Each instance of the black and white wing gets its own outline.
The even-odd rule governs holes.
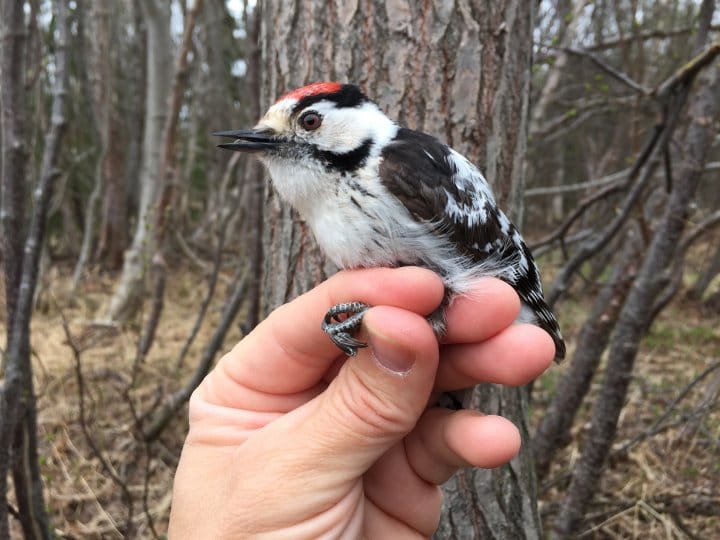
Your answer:
[[[538,269],[530,252],[517,229],[496,205],[491,189],[477,168],[461,155],[431,136],[407,129],[400,129],[396,137],[383,149],[379,175],[388,190],[401,201],[416,220],[432,224],[433,231],[444,236],[453,246],[458,254],[465,258],[469,267],[479,269],[471,278],[476,278],[484,275],[498,277],[515,288],[525,307],[531,311],[536,324],[548,332],[554,340],[557,360],[565,356],[565,345],[556,320],[544,298]],[[434,265],[436,270],[442,271],[442,266]]]

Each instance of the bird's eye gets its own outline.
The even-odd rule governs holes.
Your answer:
[[[302,128],[308,131],[312,131],[318,129],[322,122],[322,118],[317,112],[310,111],[303,114],[300,119],[300,124]]]

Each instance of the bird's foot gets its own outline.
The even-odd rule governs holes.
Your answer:
[[[438,407],[444,408],[455,411],[462,410],[465,408],[463,402],[463,396],[458,394],[457,392],[444,392],[440,397],[437,404]]]
[[[353,337],[352,333],[358,330],[361,324],[363,315],[371,307],[361,302],[349,302],[335,305],[328,310],[323,320],[322,329],[330,338],[336,346],[349,356],[355,356],[358,349],[367,347],[367,344]]]

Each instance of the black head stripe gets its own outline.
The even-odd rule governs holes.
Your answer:
[[[313,154],[315,158],[323,162],[327,168],[343,172],[351,172],[362,166],[370,153],[372,146],[372,139],[365,139],[360,146],[346,153],[336,153],[328,151],[323,151],[313,147]]]
[[[294,115],[311,105],[324,100],[335,102],[339,107],[348,108],[352,108],[357,107],[370,100],[362,92],[358,86],[350,84],[344,84],[339,91],[330,93],[320,93],[307,96],[299,100],[292,110],[292,114]]]

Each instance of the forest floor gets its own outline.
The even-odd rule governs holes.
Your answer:
[[[206,290],[203,276],[178,270],[168,280],[163,313],[154,344],[143,362],[135,366],[143,317],[121,328],[97,320],[106,309],[114,283],[110,277],[91,276],[77,295],[68,293],[69,278],[62,270],[48,277],[53,286],[43,291],[31,326],[36,390],[38,397],[41,465],[46,487],[46,499],[57,536],[68,538],[120,538],[130,522],[137,538],[152,538],[165,533],[170,503],[172,477],[186,429],[185,408],[153,445],[143,444],[137,436],[136,421],[187,380],[219,316],[227,281],[220,282],[207,317],[182,367],[176,368],[177,357],[191,329]],[[675,301],[661,314],[643,343],[611,457],[590,512],[591,525],[582,538],[720,538],[720,369],[695,383],[679,402],[674,402],[703,371],[720,359],[720,315],[702,313],[696,305]],[[540,485],[541,513],[549,525],[567,486],[568,472],[578,458],[599,383],[598,377],[575,425],[572,442],[559,454],[547,480]],[[575,336],[592,299],[570,298],[558,309],[565,335]],[[533,421],[540,417],[565,367],[554,366],[534,385]],[[243,335],[236,321],[222,348],[226,351]],[[78,355],[69,345],[62,323],[65,318]],[[84,387],[81,423],[78,382]],[[631,441],[637,441],[626,451],[619,450]]]

